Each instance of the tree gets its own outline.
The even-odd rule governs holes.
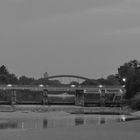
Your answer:
[[[3,64],[0,68],[0,84],[8,84],[9,83],[8,76],[9,73],[7,69]]]
[[[101,84],[97,81],[98,80],[93,79],[89,80],[86,80],[80,84],[83,85],[90,85],[97,86]]]
[[[58,85],[56,86],[62,85],[60,81],[58,80],[49,80],[46,78],[40,78],[34,82],[36,85],[42,84],[45,85],[53,85],[51,86],[56,85],[54,86]]]
[[[74,85],[78,86],[80,84],[76,81],[72,81],[71,80],[70,85]]]
[[[112,85],[120,85],[120,83],[117,77],[117,75],[109,75],[106,80]]]
[[[2,74],[0,74],[0,84],[8,84],[9,83],[8,78],[6,75]]]
[[[16,75],[14,74],[8,74],[8,78],[6,79],[8,79],[8,83],[11,84],[18,84],[18,79]]]
[[[112,85],[111,81],[108,80],[103,78],[100,78],[96,80],[101,84],[99,85]]]
[[[0,84],[17,84],[18,83],[18,79],[15,74],[13,74],[9,73],[9,72],[6,67],[7,66],[2,65],[0,68]]]
[[[8,75],[9,73],[6,67],[7,66],[2,65],[0,68],[0,76],[1,74],[4,75]]]
[[[35,80],[33,79],[35,78],[30,78],[25,76],[21,76],[18,81],[19,84],[24,85],[29,85],[33,84]]]
[[[126,92],[126,97],[129,98],[134,97],[136,93],[136,92],[140,91],[140,87],[139,89],[140,85],[140,62],[139,62],[136,60],[132,60],[127,63],[124,63],[123,65],[118,68],[118,78],[121,84],[126,86],[127,94]],[[126,80],[127,81],[123,81],[124,77]]]

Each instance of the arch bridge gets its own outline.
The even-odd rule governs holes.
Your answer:
[[[51,76],[47,77],[48,80],[56,78],[75,78],[83,80],[90,80],[90,79],[82,76],[72,75],[54,75],[56,76]]]

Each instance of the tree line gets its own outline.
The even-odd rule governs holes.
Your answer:
[[[119,66],[118,71],[116,74],[112,74],[106,77],[107,78],[92,79],[83,81],[80,85],[97,85],[95,86],[102,85],[112,85],[116,86],[117,85],[124,85],[127,91],[126,96],[126,98],[131,98],[135,96],[136,94],[140,92],[140,62],[137,60],[131,60],[131,61],[124,63],[124,64]],[[48,80],[46,76],[45,76],[42,78],[35,79],[35,78],[24,76],[20,76],[19,78],[14,74],[9,72],[6,66],[4,65],[3,64],[0,68],[0,84],[3,85],[7,84],[24,85],[38,85],[40,84],[56,86],[64,85],[58,80]],[[79,85],[79,83],[75,81],[71,81],[73,82],[69,83],[70,85],[72,84]]]
[[[0,82],[1,86],[3,84],[12,84],[29,85],[36,85],[40,84],[55,85],[62,85],[62,83],[58,80],[48,80],[47,77],[44,76],[43,78],[39,78],[37,79],[25,76],[20,76],[19,78],[14,74],[9,72],[6,66],[4,65],[3,64],[0,68]],[[118,80],[115,75],[110,75],[105,79],[106,78],[93,79],[87,80],[81,83],[80,84],[83,85],[101,85],[99,84],[106,85],[120,85],[119,81]],[[80,85],[79,84],[77,81],[72,81],[68,84]]]

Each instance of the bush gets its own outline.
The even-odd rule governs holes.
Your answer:
[[[130,101],[130,106],[131,108],[136,110],[140,110],[140,93],[138,94],[136,94]]]

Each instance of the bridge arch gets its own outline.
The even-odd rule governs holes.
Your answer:
[[[83,80],[90,80],[90,79],[82,76],[72,75],[54,75],[56,76],[51,76],[47,77],[48,80],[56,78],[66,77],[67,78],[77,78]]]

